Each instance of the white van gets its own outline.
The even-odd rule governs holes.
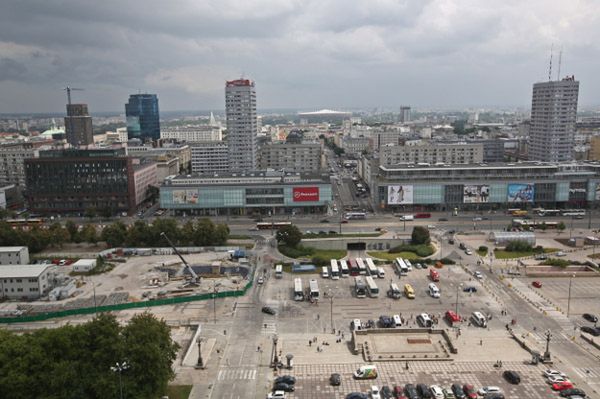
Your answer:
[[[428,314],[423,313],[419,315],[418,314],[417,319],[418,323],[423,327],[428,328],[432,326],[433,325],[433,321],[431,319]]]
[[[398,315],[393,315],[393,319],[395,327],[401,327],[402,325],[402,320],[400,316]]]
[[[471,318],[474,324],[480,327],[481,327],[485,328],[487,325],[487,321],[486,317],[480,312],[476,311],[472,313]]]
[[[323,265],[322,270],[321,276],[324,278],[329,278],[329,274],[328,267]]]
[[[428,287],[429,291],[429,295],[434,298],[440,298],[440,291],[438,287],[434,283],[430,283]]]
[[[363,330],[362,329],[362,324],[360,319],[354,319],[351,324],[352,329],[355,331]]]
[[[383,278],[381,279],[385,278],[385,271],[382,267],[378,267],[377,272],[378,279],[379,278]]]

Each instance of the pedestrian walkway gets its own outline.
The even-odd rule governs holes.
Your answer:
[[[277,334],[277,324],[274,322],[267,322],[263,324],[261,331],[262,334],[268,335],[272,335]]]
[[[513,289],[529,302],[550,317],[556,321],[563,330],[571,331],[573,328],[573,323],[561,312],[557,310],[555,305],[543,298],[536,292],[520,280],[515,279],[511,281]]]
[[[219,371],[217,380],[221,381],[228,380],[255,380],[257,375],[257,369],[232,368],[223,368]]]

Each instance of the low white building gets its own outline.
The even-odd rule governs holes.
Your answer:
[[[88,272],[95,268],[97,263],[96,259],[81,259],[77,261],[72,265],[74,273],[75,272]]]
[[[51,288],[48,279],[48,272],[52,265],[10,265],[0,267],[0,286],[1,294],[0,298],[19,299],[37,299],[45,294]]]
[[[11,247],[0,247],[0,265],[25,265],[30,263],[29,256],[28,248],[24,246],[15,246]]]

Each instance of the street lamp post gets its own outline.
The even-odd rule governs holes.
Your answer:
[[[130,368],[130,365],[125,361],[121,363],[117,362],[116,361],[115,366],[110,366],[110,370],[118,373],[119,379],[120,394],[120,398],[123,399],[122,375],[122,372]]]
[[[203,339],[204,338],[200,337],[197,339],[198,351],[198,359],[195,368],[199,369],[203,369],[204,368],[204,364],[201,350],[202,350],[201,346]]]
[[[567,317],[569,317],[570,313],[570,308],[571,294],[571,290],[573,277],[575,277],[574,273],[572,276],[571,274],[569,281],[568,294],[567,313]]]

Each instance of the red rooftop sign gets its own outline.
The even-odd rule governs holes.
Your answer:
[[[293,202],[304,202],[308,201],[310,202],[319,201],[319,187],[294,187],[293,190]]]

